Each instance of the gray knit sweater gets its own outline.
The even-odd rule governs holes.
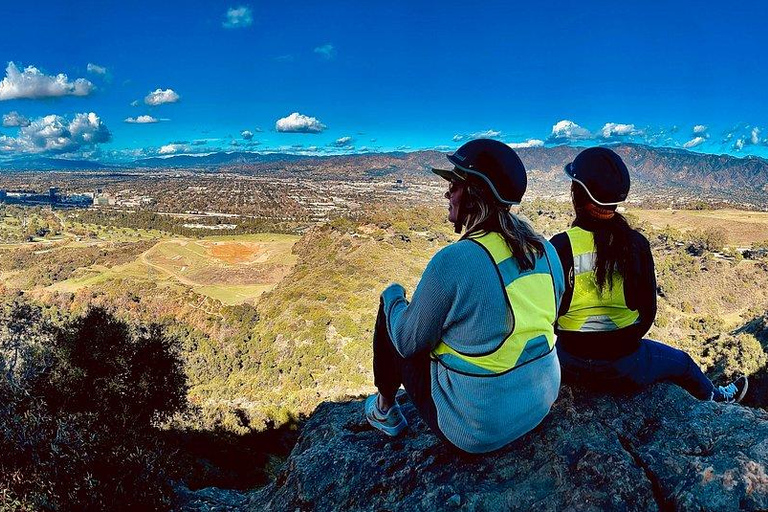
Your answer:
[[[468,239],[446,246],[434,256],[425,270],[409,304],[403,287],[397,284],[390,285],[382,294],[389,333],[395,347],[404,358],[433,349],[440,340],[462,353],[484,353],[493,349],[512,330],[514,318],[508,308],[495,265],[483,248]],[[498,449],[532,429],[545,417],[558,394],[560,379],[560,368],[555,350],[548,355],[500,376],[488,377],[469,376],[454,372],[435,361],[431,362],[431,393],[436,407],[439,427],[445,436],[460,449],[473,453],[482,453]],[[552,266],[558,306],[564,290],[564,280],[557,253],[547,241],[546,248]]]

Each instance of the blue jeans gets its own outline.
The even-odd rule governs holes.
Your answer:
[[[562,371],[563,382],[593,386],[598,385],[605,389],[628,388],[643,388],[657,382],[671,382],[683,388],[696,398],[704,400],[712,399],[717,392],[713,384],[687,353],[653,340],[641,339],[639,348],[631,354],[615,360],[582,359],[572,355],[557,347]]]

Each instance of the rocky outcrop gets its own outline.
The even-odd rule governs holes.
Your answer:
[[[406,434],[394,440],[385,437],[364,423],[361,400],[321,404],[306,424],[296,446],[274,482],[260,490],[240,496],[224,490],[220,500],[213,488],[188,494],[185,509],[312,510],[540,510],[768,510],[768,414],[759,409],[697,401],[675,386],[659,385],[636,395],[596,395],[564,386],[551,413],[540,426],[499,452],[483,456],[456,455],[427,430],[405,395],[399,398],[411,426]]]

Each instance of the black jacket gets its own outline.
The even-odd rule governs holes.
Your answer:
[[[633,352],[639,347],[639,342],[652,326],[657,311],[656,292],[657,287],[653,259],[648,240],[639,232],[633,231],[631,243],[637,256],[624,276],[624,289],[626,304],[630,309],[639,311],[639,323],[615,331],[605,332],[586,332],[556,331],[558,338],[557,342],[560,350],[565,350],[574,356],[590,359],[617,359]],[[573,254],[568,235],[564,232],[556,235],[550,240],[557,252],[563,267],[566,289],[558,316],[564,315],[569,309],[574,287]]]

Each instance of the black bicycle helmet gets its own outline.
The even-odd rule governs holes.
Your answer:
[[[573,161],[565,166],[565,174],[582,186],[590,198],[597,204],[603,206],[614,206],[626,200],[630,187],[629,171],[619,155],[607,148],[601,147],[587,148],[579,153]]]
[[[481,179],[487,184],[497,200],[501,203],[507,205],[515,205],[519,204],[527,188],[527,178],[526,171],[522,162],[514,150],[507,145],[499,141],[490,139],[477,139],[466,143],[446,158],[455,166],[453,170],[446,170],[433,168],[432,171],[447,180],[465,180],[471,177],[477,177]]]

